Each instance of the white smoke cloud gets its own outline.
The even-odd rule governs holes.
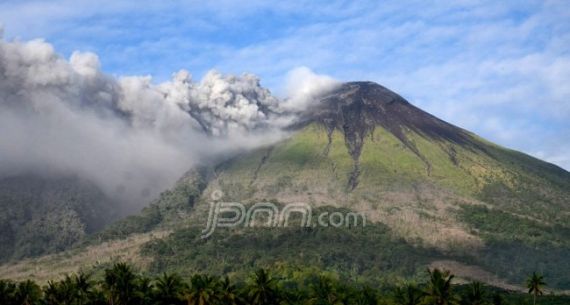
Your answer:
[[[295,118],[283,114],[285,108],[299,110],[300,104],[283,108],[277,98],[260,85],[260,80],[252,75],[230,76],[211,71],[199,82],[193,82],[190,74],[183,70],[175,74],[170,82],[154,85],[150,76],[135,76],[116,79],[101,72],[99,59],[94,53],[74,52],[68,61],[56,54],[52,46],[42,40],[8,42],[0,41],[0,176],[17,175],[30,172],[73,174],[89,179],[99,185],[103,191],[132,205],[141,206],[169,186],[191,167],[207,158],[274,142],[284,136],[280,128]],[[303,81],[303,89],[294,96],[306,102],[307,92],[312,93]]]
[[[291,111],[301,111],[305,109],[313,102],[316,97],[333,89],[341,83],[329,76],[317,74],[312,71],[308,68],[303,66],[293,69],[287,74],[286,81],[286,87],[288,99],[281,105],[281,108]]]
[[[256,76],[249,74],[245,74],[240,77],[232,76],[225,76],[215,71],[209,71],[200,83],[190,87],[189,111],[194,117],[201,116],[199,120],[205,129],[216,135],[228,130],[243,129],[248,130],[267,123],[272,113],[277,113],[278,102],[277,98],[273,97],[268,90],[260,86],[260,81]]]

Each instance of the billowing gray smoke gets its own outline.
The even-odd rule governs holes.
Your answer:
[[[150,124],[160,128],[170,129],[174,118],[178,124],[191,123],[193,127],[198,127],[208,134],[217,135],[227,135],[252,130],[262,125],[266,126],[271,123],[272,117],[279,115],[278,104],[278,99],[271,95],[268,90],[260,86],[259,79],[253,75],[247,74],[240,77],[232,76],[225,76],[215,71],[210,71],[200,83],[193,83],[190,75],[187,71],[183,70],[174,75],[173,80],[153,87],[150,77],[126,77],[119,80],[120,91],[123,93],[118,104],[120,109],[132,114],[133,123],[139,127],[143,127]]]
[[[253,148],[279,140],[285,135],[280,129],[295,119],[293,113],[301,109],[307,102],[307,96],[334,84],[332,80],[324,78],[306,94],[307,83],[319,78],[304,68],[292,74],[304,92],[296,93],[290,88],[293,98],[281,101],[260,85],[259,79],[252,75],[228,76],[212,71],[199,82],[193,82],[189,73],[185,71],[176,72],[171,81],[156,85],[152,83],[150,77],[125,77],[116,79],[101,72],[98,57],[91,53],[74,53],[68,61],[57,55],[51,45],[40,40],[25,42],[4,42],[0,39],[0,177],[29,173],[78,175],[94,182],[109,195],[116,197],[131,205],[140,206],[172,184],[188,169],[209,157],[222,155],[238,150]]]

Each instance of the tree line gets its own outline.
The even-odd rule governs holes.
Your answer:
[[[50,281],[41,287],[32,280],[17,282],[9,280],[0,280],[0,304],[5,305],[169,305],[246,305],[285,305],[289,304],[326,305],[475,305],[503,305],[510,304],[500,292],[491,293],[490,289],[478,281],[464,286],[453,285],[454,274],[438,269],[428,270],[427,282],[418,284],[410,283],[395,285],[391,288],[371,287],[365,284],[343,282],[327,273],[305,274],[300,278],[293,279],[274,276],[268,269],[259,269],[250,275],[246,280],[234,282],[227,277],[218,277],[205,274],[195,274],[187,282],[177,273],[165,273],[160,276],[153,278],[137,273],[131,265],[124,263],[117,263],[105,270],[102,279],[94,280],[91,275],[83,272],[66,276],[58,281]],[[538,296],[543,295],[545,283],[541,275],[534,273],[528,279],[527,284],[531,298],[527,301],[536,304]]]

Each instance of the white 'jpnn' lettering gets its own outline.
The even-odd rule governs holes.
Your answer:
[[[257,203],[246,209],[244,204],[233,202],[215,202],[222,198],[221,193],[214,197],[213,195],[214,202],[211,202],[206,227],[202,232],[202,238],[206,238],[212,235],[217,227],[223,227],[230,228],[239,226],[248,227],[288,227],[291,215],[296,214],[301,216],[300,223],[300,227],[312,227],[312,211],[311,206],[303,203],[294,203],[285,205],[281,211],[274,203]],[[319,215],[316,225],[326,227],[331,226],[337,228],[343,226],[358,226],[360,216],[362,219],[362,226],[366,226],[366,217],[361,213],[348,212],[345,216],[340,212],[334,212],[332,213],[324,212]]]

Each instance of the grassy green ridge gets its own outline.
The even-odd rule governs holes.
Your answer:
[[[324,127],[313,123],[277,145],[241,155],[220,164],[211,170],[216,178],[207,181],[204,173],[189,175],[139,215],[130,217],[112,226],[101,234],[104,239],[121,238],[137,232],[146,232],[158,227],[171,227],[175,232],[165,239],[157,239],[144,246],[142,252],[152,260],[149,271],[156,273],[178,270],[213,273],[243,275],[258,267],[281,265],[313,267],[368,279],[383,273],[383,277],[414,278],[434,259],[452,259],[488,270],[518,285],[527,273],[538,270],[548,275],[554,288],[570,288],[569,266],[567,260],[570,241],[566,198],[570,195],[565,187],[570,181],[562,170],[527,156],[481,140],[483,151],[447,142],[429,140],[421,135],[408,132],[407,137],[423,156],[423,161],[395,137],[378,127],[365,143],[360,159],[361,170],[360,183],[354,191],[348,191],[346,186],[353,163],[340,132],[334,130],[329,144]],[[251,229],[218,232],[206,241],[199,237],[207,211],[208,192],[220,188],[224,193],[224,200],[248,202],[264,201],[283,202],[302,200],[316,206],[334,206],[380,214],[372,225],[364,230],[313,228],[308,231],[297,228]],[[482,240],[483,246],[476,251],[461,249],[461,244],[443,250],[410,238],[382,223],[385,216],[407,210],[415,212],[422,221],[444,228],[451,223]],[[386,194],[396,194],[396,198],[389,202],[384,201]],[[427,194],[418,192],[416,188],[427,188]],[[425,160],[430,163],[431,170],[427,172]]]
[[[165,271],[188,270],[195,272],[206,272],[219,275],[226,274],[242,276],[258,268],[281,265],[288,265],[303,268],[315,267],[357,278],[372,279],[381,276],[388,278],[412,277],[425,270],[426,264],[432,259],[442,257],[437,251],[428,249],[418,249],[395,237],[385,225],[375,224],[366,227],[338,228],[325,228],[321,227],[309,228],[292,227],[284,228],[242,228],[229,231],[221,228],[206,240],[201,238],[201,227],[191,227],[177,230],[165,239],[152,241],[143,247],[142,254],[154,258],[149,270],[157,274]],[[331,212],[338,209],[325,208]]]
[[[167,271],[201,272],[242,277],[258,267],[296,266],[300,268],[314,267],[346,277],[370,280],[421,279],[421,274],[432,261],[447,259],[482,268],[514,284],[520,284],[530,272],[539,271],[547,275],[552,288],[570,289],[569,245],[570,195],[570,174],[554,166],[520,153],[505,149],[473,136],[474,141],[480,142],[479,149],[441,140],[434,140],[406,130],[406,138],[418,150],[414,153],[396,137],[378,126],[366,139],[359,160],[361,169],[358,186],[352,191],[347,188],[348,178],[353,169],[353,160],[348,152],[343,134],[335,129],[329,142],[326,129],[318,124],[311,124],[278,144],[242,154],[213,167],[190,173],[139,214],[122,220],[89,239],[90,245],[164,227],[174,231],[169,237],[155,239],[143,246],[142,253],[150,262],[148,271],[155,274]],[[217,231],[211,238],[204,240],[199,237],[207,218],[209,195],[213,190],[223,190],[223,200],[248,203],[259,202],[303,202],[311,204],[314,209],[341,209],[366,213],[369,224],[366,228],[249,228]]]
[[[524,275],[534,271],[538,271],[546,275],[550,280],[552,287],[570,287],[570,260],[570,228],[557,225],[551,226],[529,219],[516,216],[505,212],[491,210],[485,207],[475,206],[464,206],[460,213],[461,219],[470,224],[474,230],[478,230],[486,242],[486,246],[478,254],[466,259],[474,263],[495,270],[516,284]]]
[[[519,178],[526,178],[533,182],[542,182],[554,187],[556,192],[563,192],[565,187],[570,186],[569,174],[560,174],[560,169],[546,165],[541,161],[497,147],[488,145],[489,154],[452,143],[429,140],[418,134],[408,133],[408,137],[429,162],[432,168],[430,175],[426,172],[424,163],[411,151],[393,135],[378,127],[365,143],[360,159],[362,167],[362,180],[364,184],[360,189],[368,187],[385,187],[406,182],[427,180],[435,182],[463,194],[473,195],[481,192],[482,187],[493,180],[503,180],[509,184]],[[285,176],[300,178],[304,176],[323,180],[314,182],[320,184],[336,183],[341,185],[346,183],[347,175],[352,169],[352,160],[348,152],[342,135],[338,130],[333,132],[329,152],[325,157],[323,153],[328,143],[325,128],[317,124],[312,124],[285,141],[273,147],[269,156],[253,181],[253,170],[258,167],[261,158],[266,152],[262,150],[238,157],[224,167],[222,172],[227,178],[242,178],[243,189],[247,189],[252,183],[273,181]],[[457,164],[451,160],[449,153],[453,149]],[[520,165],[521,159],[538,165]],[[532,167],[534,171],[524,171]]]
[[[465,256],[460,246],[453,245],[447,256],[491,270],[517,284],[522,275],[532,270],[540,270],[554,277],[553,285],[560,288],[568,288],[570,278],[565,259],[568,253],[570,210],[568,203],[570,196],[570,174],[555,166],[523,154],[497,146],[471,134],[479,149],[441,140],[434,140],[409,131],[405,135],[423,158],[419,157],[396,137],[380,127],[367,137],[360,158],[360,183],[354,191],[348,191],[346,186],[353,164],[341,132],[334,130],[329,144],[326,128],[317,124],[311,124],[288,139],[274,146],[236,157],[218,168],[217,178],[207,191],[219,188],[232,200],[254,200],[303,201],[319,206],[330,205],[346,207],[377,215],[376,220],[382,222],[385,217],[394,211],[412,210],[422,222],[430,222],[442,230],[451,225],[467,234],[481,239],[483,244],[481,250]],[[493,207],[490,213],[481,212],[485,206]],[[517,264],[508,259],[516,254]],[[426,161],[430,163],[430,170],[426,170]],[[418,238],[430,238],[428,233]],[[411,230],[415,225],[413,221],[409,223]],[[420,241],[413,246],[423,247]]]
[[[304,268],[315,267],[350,278],[368,281],[376,280],[383,281],[410,279],[421,280],[421,273],[432,260],[450,259],[491,270],[515,284],[522,285],[526,275],[537,270],[548,277],[551,288],[568,288],[568,275],[570,264],[567,260],[570,250],[566,244],[569,240],[562,233],[549,227],[534,226],[531,221],[522,220],[525,224],[514,222],[504,224],[505,217],[514,217],[507,213],[497,216],[487,224],[483,219],[481,227],[477,225],[479,207],[466,207],[463,216],[479,230],[487,242],[484,248],[470,256],[466,256],[413,245],[395,236],[389,228],[381,223],[371,224],[366,227],[340,228],[245,228],[228,230],[221,228],[212,236],[204,241],[201,237],[203,227],[192,226],[177,230],[165,239],[156,239],[143,246],[142,254],[151,258],[152,262],[148,270],[155,275],[165,271],[188,270],[192,272],[205,272],[218,275],[225,274],[241,277],[259,267],[293,266]],[[516,230],[529,230],[527,240],[517,240]],[[343,209],[324,207],[316,210],[316,214],[323,210],[347,212]],[[505,226],[501,232],[493,233],[484,229]],[[547,245],[539,235],[549,235]]]

